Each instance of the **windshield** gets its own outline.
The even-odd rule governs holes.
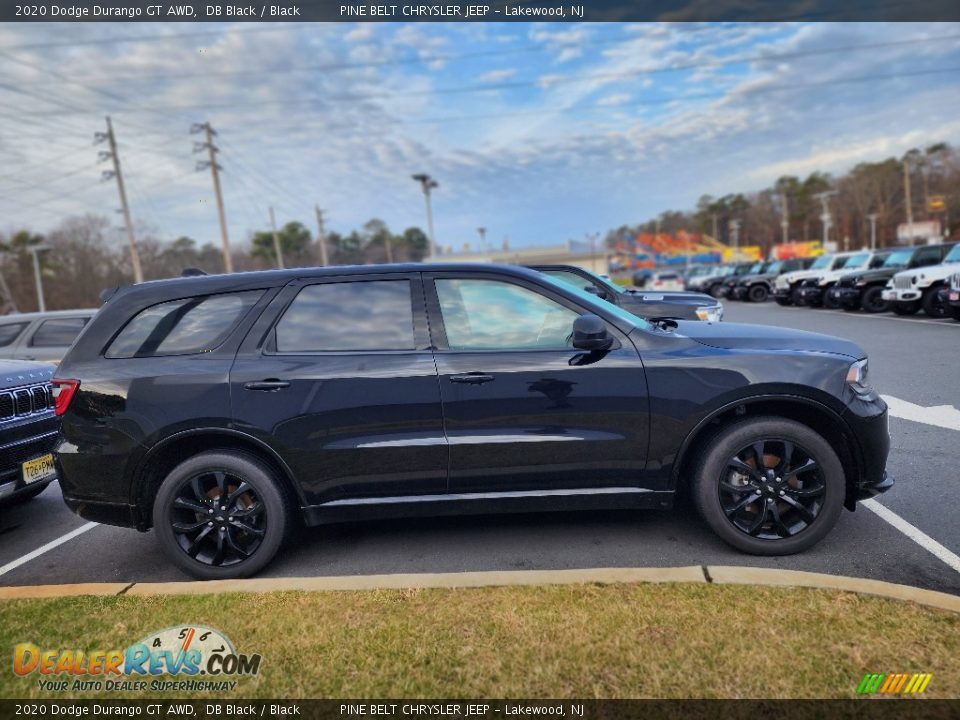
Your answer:
[[[763,272],[765,263],[761,262],[757,262],[749,268],[747,274],[758,274]]]
[[[827,255],[823,255],[818,258],[810,267],[811,270],[823,269],[829,267],[833,256]]]
[[[909,262],[913,253],[913,250],[902,250],[892,253],[885,261],[882,267],[905,267]]]
[[[844,267],[848,269],[855,269],[867,266],[871,257],[870,253],[862,253],[849,257],[843,265],[837,267]]]
[[[585,278],[579,274],[568,270],[555,269],[540,271],[544,274],[552,278],[577,289],[586,291],[586,287],[595,286],[617,293],[625,292],[625,289],[611,282],[588,271],[584,271],[591,279]]]
[[[633,326],[649,329],[653,327],[648,321],[611,303],[601,300],[596,296],[566,281],[557,278],[548,273],[541,273],[547,282],[564,290],[573,293],[586,303],[589,308],[601,303],[605,312],[613,314]]]
[[[772,263],[766,268],[765,272],[770,273],[774,273],[779,272],[783,265],[783,261],[777,261]]]
[[[952,250],[948,253],[943,262],[946,263],[960,262],[960,244],[954,246]]]

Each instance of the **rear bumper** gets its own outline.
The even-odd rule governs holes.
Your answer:
[[[63,493],[63,499],[69,509],[84,519],[105,524],[127,527],[134,527],[140,530],[146,530],[147,526],[136,507],[128,504],[106,502],[99,500],[90,500]]]

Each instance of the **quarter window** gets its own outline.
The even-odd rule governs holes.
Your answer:
[[[71,345],[88,321],[88,318],[56,318],[43,321],[31,338],[29,345],[33,347],[54,347]]]
[[[570,347],[573,322],[578,317],[577,313],[540,294],[520,286],[495,280],[455,279],[437,279],[436,285],[448,346],[453,350],[564,349]]]
[[[28,323],[9,323],[4,325],[0,326],[0,347],[8,346],[13,343]]]
[[[276,350],[281,353],[346,351],[409,350],[415,349],[414,328],[410,284],[409,280],[372,280],[308,285],[300,291],[277,325],[275,334]]]
[[[124,358],[192,354],[210,352],[224,342],[232,330],[262,295],[262,290],[185,298],[158,304],[141,311],[126,325],[107,350],[106,358]]]

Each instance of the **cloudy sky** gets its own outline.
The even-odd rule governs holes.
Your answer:
[[[486,226],[491,244],[550,244],[650,218],[664,209],[693,207],[699,195],[763,189],[780,175],[839,170],[941,141],[960,143],[960,25],[943,24],[446,24],[134,25],[0,24],[0,232],[24,226],[46,231],[70,215],[94,211],[120,220],[115,183],[102,183],[93,136],[112,116],[135,222],[162,237],[220,242],[210,172],[196,172],[190,124],[209,121],[217,131],[229,230],[235,244],[268,225],[271,205],[280,224],[295,219],[315,228],[313,205],[325,209],[330,229],[346,232],[377,216],[396,230],[425,223],[423,196],[410,174],[427,171],[441,183],[433,196],[438,244],[477,247],[477,226]]]

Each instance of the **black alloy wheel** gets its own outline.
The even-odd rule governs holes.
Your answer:
[[[769,291],[765,285],[761,284],[757,284],[750,287],[748,293],[748,299],[752,302],[762,303],[768,299]]]
[[[929,317],[938,319],[947,317],[947,309],[946,304],[939,300],[939,286],[934,286],[926,290],[923,295],[921,302],[924,313]]]
[[[743,447],[729,458],[718,484],[721,505],[727,518],[736,528],[750,536],[765,539],[776,539],[793,536],[808,528],[815,520],[823,505],[826,486],[817,462],[805,448],[783,439],[762,439]]]
[[[822,297],[822,303],[824,308],[829,309],[839,309],[840,305],[836,299],[830,295],[830,288],[826,288],[823,292]]]
[[[723,297],[723,287],[722,283],[717,282],[712,284],[709,288],[708,294],[715,298],[719,298]]]
[[[890,307],[890,303],[882,298],[882,294],[884,289],[881,285],[866,288],[862,294],[862,306],[865,312],[875,314],[889,311]]]
[[[786,555],[806,550],[825,536],[837,521],[843,505],[846,483],[842,464],[828,441],[809,426],[780,417],[761,416],[739,420],[721,429],[701,447],[693,465],[693,498],[699,513],[720,538],[737,549],[757,555]]]
[[[222,450],[202,453],[190,458],[175,468],[162,483],[154,501],[153,524],[161,548],[170,559],[186,572],[201,579],[228,579],[248,576],[265,566],[280,548],[291,525],[291,503],[284,485],[262,461],[251,455],[239,451]]]

